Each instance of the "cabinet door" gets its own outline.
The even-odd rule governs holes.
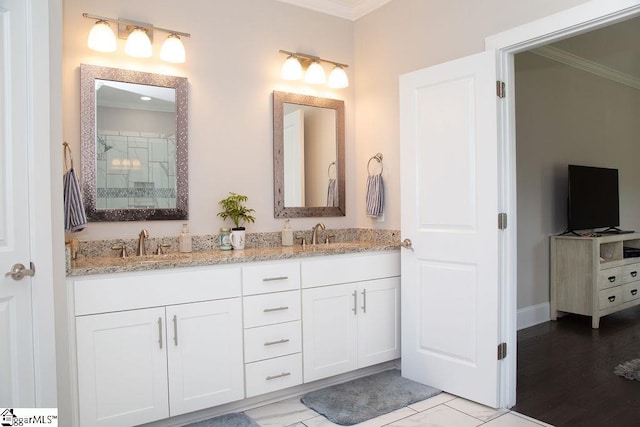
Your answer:
[[[353,284],[346,284],[308,289],[303,291],[303,344],[304,366],[304,381],[307,382],[343,373],[357,368],[357,323],[358,301],[357,286]]]
[[[395,359],[400,357],[400,277],[388,278],[363,282],[358,285],[359,304],[358,325],[358,368],[372,365]]]
[[[80,423],[82,427],[95,426],[114,426],[135,425],[168,417],[165,326],[165,312],[164,307],[76,317],[76,321]]]
[[[166,307],[167,317],[167,340],[169,383],[170,411],[173,416],[241,399],[244,397],[241,302],[239,298],[171,306]]]

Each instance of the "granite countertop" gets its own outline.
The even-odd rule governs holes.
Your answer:
[[[149,271],[163,269],[229,264],[288,259],[305,257],[354,253],[398,250],[401,243],[369,242],[342,242],[337,243],[310,245],[296,245],[289,247],[258,247],[235,250],[224,251],[217,249],[188,253],[172,253],[161,255],[131,256],[126,258],[116,257],[80,257],[76,260],[72,261],[67,269],[67,276],[78,276],[139,271]]]

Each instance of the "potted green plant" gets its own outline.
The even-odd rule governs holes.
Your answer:
[[[222,211],[217,214],[217,215],[225,220],[230,217],[234,225],[231,235],[231,242],[234,249],[244,249],[245,243],[245,228],[242,224],[249,223],[255,223],[255,218],[250,214],[256,211],[243,205],[248,200],[247,196],[242,195],[230,192],[228,197],[219,201],[219,205],[222,207]]]

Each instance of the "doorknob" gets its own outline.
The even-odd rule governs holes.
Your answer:
[[[404,248],[409,249],[413,251],[412,242],[410,239],[407,238],[402,241],[401,246]]]
[[[30,269],[26,269],[26,268],[23,264],[19,263],[14,264],[10,271],[5,274],[5,277],[11,277],[17,281],[21,279],[26,276],[35,276],[35,266],[33,262],[30,262]]]

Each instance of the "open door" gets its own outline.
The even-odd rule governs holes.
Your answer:
[[[498,200],[498,97],[496,93],[496,52],[489,51],[400,76],[401,190],[402,237],[407,239],[402,250],[402,376],[436,387],[455,395],[493,407],[499,406],[499,347]]]

